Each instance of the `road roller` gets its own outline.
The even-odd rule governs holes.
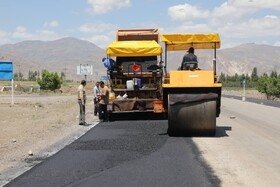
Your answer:
[[[218,48],[220,48],[220,38],[218,33],[211,33],[209,34],[165,34],[161,35],[161,40],[164,44],[165,61],[164,70],[166,72],[163,78],[162,93],[163,99],[163,106],[164,110],[167,114],[168,122],[168,134],[172,136],[214,136],[216,131],[216,118],[219,117],[221,102],[221,91],[222,85],[220,82],[216,72],[216,53]],[[179,51],[183,50],[186,51],[191,48],[196,49],[213,49],[213,67],[209,70],[200,69],[197,65],[192,68],[178,68],[178,70],[171,70],[167,73],[166,71],[168,63],[168,52],[173,51]],[[182,64],[178,61],[178,65]]]

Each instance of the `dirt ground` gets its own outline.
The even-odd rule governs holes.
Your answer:
[[[56,152],[85,133],[96,124],[97,117],[93,115],[93,104],[90,92],[87,92],[89,96],[86,106],[86,120],[89,125],[87,126],[82,126],[78,125],[78,116],[79,110],[76,95],[67,95],[59,94],[50,96],[34,95],[32,94],[15,96],[13,107],[11,104],[11,95],[0,95],[0,125],[1,129],[0,134],[0,151],[1,155],[0,160],[0,186],[1,186],[42,160]]]

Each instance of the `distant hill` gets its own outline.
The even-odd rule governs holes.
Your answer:
[[[219,75],[222,72],[230,75],[234,75],[235,73],[240,74],[251,74],[254,67],[258,67],[257,68],[259,74],[265,73],[269,73],[274,70],[280,73],[280,47],[266,45],[250,44],[244,44],[232,48],[222,49],[217,49],[217,70]],[[195,53],[198,56],[199,66],[202,69],[207,69],[212,68],[212,61],[214,54],[213,50],[196,50]],[[181,62],[183,56],[185,52],[173,52],[168,55],[169,59],[169,63],[170,69],[177,69],[178,63],[175,65],[171,62]]]
[[[81,40],[74,38],[63,38],[58,40],[45,42],[41,41],[25,41],[15,44],[9,44],[0,46],[0,60],[9,60],[14,62],[15,72],[21,71],[27,78],[28,70],[32,71],[46,69],[50,71],[61,72],[65,72],[67,79],[79,80],[84,77],[77,76],[77,66],[81,64],[89,64],[94,66],[94,75],[88,77],[88,80],[96,79],[99,76],[106,74],[106,70],[101,62],[102,58],[106,56],[105,50],[100,48],[94,44],[87,41]],[[250,44],[244,44],[231,48],[217,50],[217,70],[219,75],[222,72],[230,75],[239,74],[251,74],[253,68],[257,66],[258,73],[261,74],[265,72],[270,73],[273,69],[280,73],[280,47],[264,45]],[[212,69],[213,50],[196,50],[195,52],[198,57],[199,63],[199,67],[202,69]],[[177,69],[180,65],[183,56],[185,52],[181,51],[179,52],[169,52],[167,65],[168,69]]]
[[[274,70],[280,73],[280,47],[266,45],[248,44],[244,44],[233,48],[221,50],[220,59],[221,65],[222,63],[222,68],[223,72],[232,74],[236,72],[240,74],[242,73],[246,74],[247,73],[251,73],[253,68],[257,67],[259,73],[270,73]]]
[[[93,76],[102,75],[107,73],[102,63],[102,58],[106,56],[105,50],[102,49],[90,42],[73,38],[65,38],[54,41],[45,42],[41,41],[25,41],[15,44],[9,44],[0,46],[0,60],[10,60],[14,62],[15,72],[21,71],[26,77],[29,70],[33,71],[38,70],[46,69],[50,71],[59,72],[65,72],[67,79],[71,79],[78,80],[82,78],[81,76],[77,76],[77,66],[81,64],[88,64],[93,65],[94,75],[89,77],[93,79],[95,77]]]

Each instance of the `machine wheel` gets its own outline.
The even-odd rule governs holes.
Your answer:
[[[171,136],[214,136],[216,129],[216,99],[209,100],[205,100],[192,102],[179,102],[174,105],[173,99],[175,98],[178,100],[176,97],[176,94],[168,94],[168,128],[167,133]]]

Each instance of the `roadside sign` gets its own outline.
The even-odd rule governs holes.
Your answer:
[[[11,104],[14,105],[14,89],[12,88],[14,88],[13,84],[14,86],[13,73],[13,62],[0,62],[0,80],[11,80],[11,84],[12,96],[11,94],[12,99]]]
[[[13,78],[13,62],[0,62],[0,80],[12,80]]]
[[[79,64],[81,65],[77,66],[77,74],[79,75],[83,75],[85,76],[94,74],[93,73],[93,66],[88,64]]]

